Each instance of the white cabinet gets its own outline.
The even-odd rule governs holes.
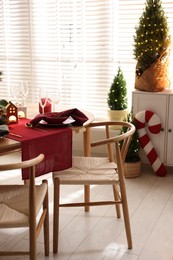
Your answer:
[[[166,165],[173,166],[173,92],[169,91],[157,92],[151,92],[137,91],[137,90],[132,93],[132,109],[133,115],[134,115],[139,112],[145,110],[149,110],[157,114],[159,117],[161,121],[162,129],[160,133],[158,134],[153,134],[147,131],[150,138],[154,147],[156,150],[158,155],[162,162]],[[143,151],[140,151],[140,156],[143,162],[148,162],[148,158],[145,155]]]

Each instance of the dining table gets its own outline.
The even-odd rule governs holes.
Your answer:
[[[72,161],[72,141],[71,136],[82,132],[83,136],[83,156],[90,156],[90,130],[89,125],[94,119],[94,115],[86,110],[80,109],[79,111],[85,115],[86,115],[87,119],[83,124],[84,125],[76,126],[71,125],[64,127],[45,127],[41,125],[41,127],[32,128],[26,127],[27,123],[28,123],[39,114],[37,105],[31,105],[27,107],[27,118],[23,118],[19,119],[17,124],[13,124],[9,125],[9,134],[5,137],[0,139],[0,155],[2,155],[13,152],[17,150],[21,151],[22,160],[27,160],[31,156],[39,152],[45,152],[49,158],[48,159],[45,167],[41,166],[37,168],[38,172],[37,176],[53,171],[65,169],[71,167]],[[88,185],[86,185],[84,191],[85,201],[89,201],[90,197],[90,189]],[[25,169],[22,173],[22,177],[24,181],[28,179],[29,174]],[[61,107],[58,111],[64,111],[70,108],[65,107]],[[55,160],[52,162],[52,154],[55,153],[54,156]],[[86,211],[90,210],[86,205],[85,210]],[[35,150],[35,147],[39,147],[40,148]],[[44,140],[48,140],[46,144]],[[49,146],[49,142],[52,144]],[[54,166],[52,169],[52,165]],[[64,162],[63,157],[65,160]]]

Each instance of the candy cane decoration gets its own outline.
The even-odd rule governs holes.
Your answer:
[[[142,111],[138,113],[135,116],[136,127],[138,132],[140,144],[147,156],[153,168],[153,169],[158,176],[165,176],[167,172],[166,169],[164,165],[159,158],[156,151],[153,146],[151,141],[147,133],[145,128],[147,124],[148,129],[150,132],[155,134],[159,133],[161,129],[161,125],[159,117],[154,113],[150,111]]]

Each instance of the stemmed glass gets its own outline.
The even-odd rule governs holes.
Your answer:
[[[39,94],[39,103],[42,109],[42,114],[44,114],[44,109],[48,100],[48,94],[46,89],[40,89]]]
[[[26,81],[21,81],[20,85],[21,93],[23,97],[24,102],[24,106],[26,106],[26,98],[28,95],[28,82]]]
[[[57,90],[48,93],[48,97],[49,101],[52,105],[52,112],[55,112],[55,105],[59,103],[60,99],[60,93],[59,89],[55,89]]]
[[[21,89],[19,83],[13,83],[10,87],[10,91],[12,96],[14,97],[16,105],[18,106],[21,105],[22,101],[21,103],[20,101],[22,97]]]

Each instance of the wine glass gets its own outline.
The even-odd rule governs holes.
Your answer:
[[[44,114],[44,109],[48,100],[48,94],[46,89],[40,89],[39,94],[39,103],[42,109],[42,112],[40,113]]]
[[[20,84],[21,93],[23,97],[24,102],[24,106],[26,106],[26,98],[28,95],[28,82],[26,81],[21,81]]]
[[[16,83],[12,83],[14,84],[10,85],[10,91],[13,98],[14,96],[15,102],[15,104],[18,106],[20,106],[22,102],[21,100],[22,96],[21,89],[19,84],[18,82]]]
[[[55,108],[56,104],[58,104],[60,100],[60,93],[59,89],[55,89],[57,90],[50,92],[49,90],[48,97],[49,101],[52,105],[52,111],[55,112]]]

